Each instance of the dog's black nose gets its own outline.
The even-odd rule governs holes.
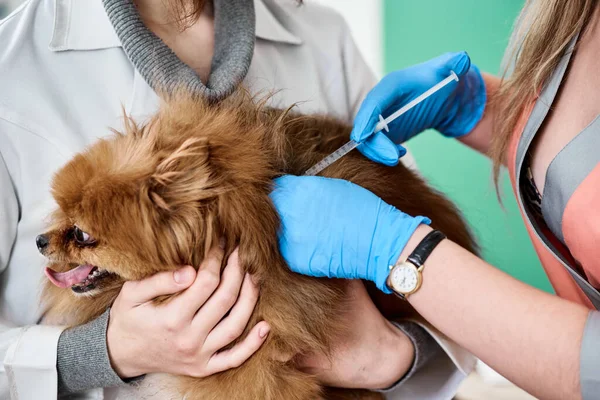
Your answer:
[[[42,234],[43,235],[38,235],[36,238],[36,244],[39,251],[43,254],[44,250],[45,250],[49,243],[48,237],[47,236]]]

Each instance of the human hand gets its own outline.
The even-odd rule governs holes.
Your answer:
[[[450,137],[458,137],[469,133],[482,118],[486,100],[486,91],[483,79],[477,67],[471,64],[470,59],[466,52],[448,53],[423,63],[393,72],[384,77],[368,94],[363,102],[355,119],[351,139],[362,144],[358,148],[364,155],[374,161],[387,165],[396,165],[399,159],[406,151],[401,144],[424,130],[435,129],[444,135]],[[459,81],[452,82],[389,124],[389,132],[382,131],[376,134],[372,134],[381,114],[385,118],[450,75],[452,70],[457,74]]]
[[[280,251],[292,270],[307,275],[322,277],[371,280],[384,292],[391,293],[386,283],[390,265],[394,265],[412,234],[421,223],[429,224],[429,219],[422,217],[412,217],[396,209],[365,189],[347,181],[313,176],[284,176],[277,179],[275,189],[271,194],[271,198],[281,218],[281,227],[279,235]]]
[[[222,274],[220,273],[223,251],[215,247],[210,253],[197,272],[191,267],[185,267],[173,272],[163,272],[141,281],[126,282],[111,309],[107,335],[107,344],[112,366],[123,379],[150,373],[158,372],[197,377],[205,377],[240,365],[252,355],[263,343],[269,330],[268,324],[264,321],[257,324],[242,341],[226,351],[219,351],[238,338],[244,331],[258,299],[258,290],[248,274],[244,275],[238,260],[237,250],[230,256]],[[178,294],[165,304],[156,304],[152,300],[160,296]]]
[[[307,355],[298,360],[300,368],[309,373],[315,375],[324,385],[343,388],[384,389],[391,386],[406,374],[413,362],[415,350],[411,341],[404,333],[383,317],[371,300],[362,282],[354,279],[348,283],[346,313],[341,317],[347,328],[346,334],[335,342],[332,354],[328,355],[317,353]]]

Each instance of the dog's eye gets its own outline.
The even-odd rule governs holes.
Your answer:
[[[75,239],[79,244],[83,244],[87,245],[92,244],[96,241],[89,234],[81,230],[78,226],[74,226],[73,230],[73,234]]]

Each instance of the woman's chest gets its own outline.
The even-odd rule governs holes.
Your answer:
[[[600,74],[595,72],[600,70],[600,36],[594,29],[581,33],[576,51],[565,54],[537,100],[521,138],[517,152],[517,167],[521,172],[520,189],[532,189],[531,181],[525,178],[525,173],[530,168],[533,182],[541,194],[541,215],[534,213],[533,224],[544,241],[556,254],[561,253],[576,272],[595,287],[600,287],[600,271],[597,267],[597,260],[600,255],[600,230],[595,226],[600,226],[600,213],[596,205],[600,202],[600,93]],[[533,211],[535,202],[526,196],[525,208]],[[533,193],[533,189],[521,192]]]
[[[581,36],[570,60],[569,65],[547,115],[536,135],[530,147],[532,173],[536,185],[542,195],[549,179],[555,179],[553,174],[548,174],[549,169],[558,156],[575,138],[589,130],[596,132],[600,136],[600,122],[598,118],[600,113],[600,61],[600,31],[595,20]],[[597,152],[597,149],[589,148],[589,152]]]

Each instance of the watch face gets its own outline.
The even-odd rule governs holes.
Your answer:
[[[392,270],[391,277],[391,285],[393,289],[402,294],[410,293],[417,288],[418,280],[418,273],[416,267],[411,264],[405,263],[399,265]]]

